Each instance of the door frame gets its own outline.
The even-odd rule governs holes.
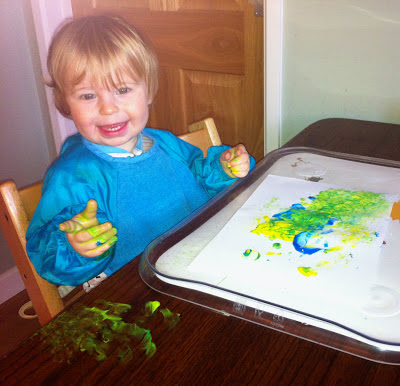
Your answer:
[[[283,31],[283,0],[265,0],[264,15],[264,35],[265,39],[264,60],[265,79],[264,88],[265,117],[264,134],[264,150],[265,154],[280,147],[281,131],[282,97],[282,73]]]
[[[58,27],[64,20],[73,16],[71,2],[70,0],[31,0],[32,13],[34,22],[41,65],[42,75],[43,79],[48,79],[47,64],[47,54],[51,39],[54,33]],[[76,132],[76,128],[71,120],[66,118],[59,113],[54,104],[52,90],[46,86],[46,96],[48,108],[50,116],[51,125],[53,132],[56,151],[59,155],[60,148],[66,137]]]

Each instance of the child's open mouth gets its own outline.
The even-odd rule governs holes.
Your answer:
[[[118,136],[124,134],[126,130],[128,125],[128,120],[127,122],[117,123],[111,125],[99,126],[98,127],[99,131],[103,136],[110,137]]]

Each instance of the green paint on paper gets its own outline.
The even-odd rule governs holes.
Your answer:
[[[243,251],[243,257],[247,258],[251,260],[258,260],[261,256],[262,255],[258,252],[251,249],[247,249],[244,253]]]
[[[271,241],[278,240],[291,242],[296,250],[304,254],[311,254],[321,251],[325,253],[335,252],[341,250],[345,244],[350,247],[356,247],[360,242],[372,244],[373,240],[380,235],[369,229],[370,220],[377,219],[386,214],[392,205],[383,194],[364,191],[354,191],[342,189],[328,189],[312,197],[299,199],[301,203],[292,205],[290,209],[270,217],[266,216],[257,220],[257,224],[251,232],[268,237]],[[279,248],[280,242],[275,242],[272,247]],[[299,267],[304,271],[300,273],[305,274],[304,267]]]
[[[318,273],[310,267],[298,267],[298,270],[302,275],[307,276],[316,276]]]
[[[280,244],[282,243],[274,243],[273,246],[274,248],[279,249],[280,249],[282,245]]]
[[[96,357],[97,360],[102,361],[108,357],[116,354],[121,361],[128,362],[133,358],[133,350],[140,345],[146,356],[151,358],[156,352],[156,346],[152,340],[151,331],[135,323],[127,323],[123,320],[121,315],[132,309],[129,304],[106,302],[108,301],[97,301],[96,306],[88,308],[86,307],[73,314],[66,311],[43,328],[37,334],[44,345],[49,345],[52,353],[57,360],[70,362],[76,352],[82,351]],[[155,315],[160,306],[160,302],[152,301],[145,304],[145,314]],[[174,314],[170,310],[167,318],[171,320],[179,318],[179,314]],[[177,323],[170,323],[170,327],[174,327]],[[147,318],[141,318],[142,323]],[[161,314],[165,317],[162,309]]]
[[[330,268],[332,265],[333,264],[329,261],[326,261],[324,260],[319,262],[315,265],[318,267]]]
[[[257,227],[251,231],[257,234],[262,234],[273,240],[277,239],[285,241],[293,241],[295,236],[302,232],[313,230],[319,230],[325,227],[332,229],[336,229],[340,227],[345,228],[344,242],[348,242],[369,238],[376,235],[365,227],[362,223],[372,217],[375,217],[387,210],[391,203],[384,199],[384,195],[371,192],[327,189],[329,190],[319,192],[312,200],[299,206],[293,205],[289,211],[281,213],[270,218],[265,215],[263,223],[261,218]],[[336,221],[329,225],[329,220]]]
[[[263,208],[266,209],[268,209],[274,206],[274,204],[280,199],[277,197],[273,197],[268,203],[264,204]]]

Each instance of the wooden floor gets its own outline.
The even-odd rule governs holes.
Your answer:
[[[38,319],[25,319],[19,316],[18,310],[29,300],[26,290],[24,290],[12,298],[0,305],[0,358],[2,357],[11,351],[26,339],[36,332],[40,327]]]

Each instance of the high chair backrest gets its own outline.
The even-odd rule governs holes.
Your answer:
[[[38,275],[29,258],[26,251],[26,240],[25,236],[29,223],[40,200],[42,184],[41,182],[19,190],[13,180],[9,180],[0,184],[0,225],[5,235],[9,247],[41,325],[44,325],[50,321],[58,314],[63,311],[65,306],[56,286],[46,281]],[[179,136],[184,140],[201,148],[206,155],[208,147],[215,145],[220,145],[221,141],[212,118],[208,118],[201,121],[188,125],[189,133]]]
[[[189,133],[184,134],[179,136],[183,140],[200,148],[203,152],[206,157],[208,148],[212,146],[218,146],[222,144],[221,140],[214,122],[213,118],[206,118],[206,119],[193,123],[188,126]]]
[[[60,312],[64,309],[64,304],[59,294],[56,286],[51,284],[39,276],[34,268],[27,255],[25,234],[36,207],[40,199],[42,182],[23,189],[19,190],[13,180],[4,182],[0,186],[0,224],[18,269],[41,325],[45,324],[51,320]]]

